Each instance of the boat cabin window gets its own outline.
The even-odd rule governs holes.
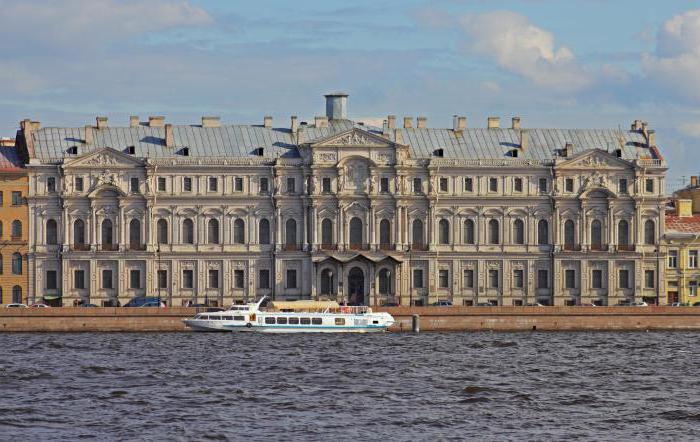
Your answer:
[[[322,325],[322,318],[312,318],[312,324],[315,325]]]
[[[277,324],[287,324],[287,318],[285,317],[277,317]]]
[[[242,321],[244,320],[244,316],[233,316],[233,320],[236,321]]]
[[[265,320],[265,324],[275,324],[275,318],[273,317],[266,317]]]
[[[379,324],[379,321],[375,320],[374,319],[373,324]]]
[[[299,318],[297,317],[290,317],[289,320],[289,324],[295,325],[299,324]]]
[[[222,316],[223,320],[233,320],[233,317],[231,316],[223,316],[223,318]]]
[[[309,325],[311,323],[310,318],[307,318],[304,317],[300,318],[300,323],[303,325]]]
[[[345,318],[335,318],[335,325],[340,326],[345,325]]]

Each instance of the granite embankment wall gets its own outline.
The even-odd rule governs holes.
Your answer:
[[[397,321],[391,331],[410,331],[413,314],[419,314],[421,331],[471,331],[488,330],[511,331],[530,331],[623,330],[700,330],[700,307],[389,307],[374,309],[391,313]],[[13,309],[0,308],[0,331],[15,332],[36,332],[119,331],[135,332],[148,331],[187,331],[181,319],[193,316],[197,310],[193,308],[75,308]]]

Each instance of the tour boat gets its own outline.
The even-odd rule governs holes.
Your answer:
[[[341,306],[335,301],[270,301],[264,296],[259,302],[245,306],[234,306],[229,310],[213,313],[199,313],[194,318],[185,320],[186,325],[197,331],[248,331],[286,333],[311,332],[354,332],[358,333],[386,331],[395,321],[390,314],[383,312],[373,312],[371,308],[364,306]]]

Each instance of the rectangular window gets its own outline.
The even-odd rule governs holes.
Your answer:
[[[83,270],[75,270],[74,273],[74,285],[75,289],[85,289],[85,274]]]
[[[416,288],[422,288],[424,287],[423,282],[423,270],[421,269],[414,269],[413,272],[413,287]]]
[[[624,289],[629,289],[629,270],[625,269],[620,269],[619,272],[619,288]]]
[[[240,289],[244,288],[244,271],[239,269],[238,270],[234,270],[234,288]]]
[[[3,193],[4,192],[0,191],[0,207],[2,206],[4,202],[4,198]]]
[[[268,178],[260,178],[259,183],[259,192],[264,194],[269,192],[269,184]]]
[[[689,296],[696,297],[698,294],[698,282],[696,281],[689,281],[688,285],[689,291]]]
[[[113,287],[113,277],[112,270],[102,270],[102,288],[105,289],[112,289]]]
[[[388,193],[389,191],[389,178],[386,177],[382,177],[380,180],[380,192],[383,193]]]
[[[448,192],[448,179],[446,178],[440,178],[439,181],[439,188],[440,192]]]
[[[157,273],[157,288],[162,289],[167,289],[167,270],[158,270]]]
[[[438,275],[439,283],[439,287],[442,288],[449,288],[449,273],[447,269],[440,269]]]
[[[467,192],[472,192],[474,191],[473,186],[473,178],[469,177],[465,177],[467,178],[464,178],[464,191]]]
[[[499,271],[496,269],[489,269],[488,273],[489,283],[489,288],[498,288],[499,286]]]
[[[22,196],[21,191],[12,191],[12,205],[14,206],[18,206],[23,205],[24,202]],[[1,200],[0,203],[1,205]]]
[[[218,289],[219,287],[219,271],[216,269],[210,269],[208,272],[208,287],[214,289]]]
[[[218,178],[216,177],[209,177],[208,180],[208,190],[211,192],[217,192],[218,190]]]
[[[182,275],[182,284],[183,288],[188,289],[192,289],[193,287],[193,270],[189,269],[184,269]]]
[[[546,193],[547,191],[547,179],[545,178],[539,178],[538,184],[538,188],[540,193]]]
[[[645,288],[654,288],[655,286],[655,274],[654,270],[645,270]]]
[[[602,287],[602,270],[596,269],[592,271],[592,288],[595,289],[601,289]]]
[[[538,276],[537,283],[537,288],[540,289],[544,289],[549,288],[549,283],[548,270],[544,269],[539,269],[537,275]]]
[[[565,181],[565,191],[568,192],[573,192],[574,190],[574,180],[571,178],[566,178]]]
[[[286,275],[287,283],[286,288],[291,289],[296,289],[297,287],[297,273],[296,269],[287,269]]]
[[[523,191],[523,183],[522,178],[517,177],[515,178],[514,179],[513,184],[514,192],[518,192],[519,193]]]
[[[618,184],[618,192],[622,194],[626,194],[628,192],[628,188],[627,179],[623,178],[620,178]]]
[[[160,191],[165,191],[166,189],[166,181],[165,177],[158,177],[157,182],[157,190]]]
[[[698,266],[698,250],[689,250],[688,255],[688,267],[691,268],[697,268]]]
[[[234,191],[238,192],[242,192],[243,190],[243,178],[241,177],[238,177],[234,178]]]
[[[192,190],[192,178],[190,177],[183,177],[183,191],[186,192],[191,192]]]
[[[141,287],[141,275],[139,270],[130,270],[130,288],[133,289],[140,289]]]
[[[413,178],[413,192],[416,193],[422,193],[422,182],[421,178]]]
[[[321,189],[323,193],[330,193],[331,191],[331,178],[329,177],[324,177],[322,180],[322,189]]]
[[[56,192],[56,184],[55,177],[48,177],[47,180],[47,191],[48,193],[52,193]]]
[[[139,192],[139,178],[135,177],[131,177],[133,178],[130,178],[130,192],[135,193]]]
[[[668,268],[677,268],[678,262],[678,251],[676,250],[669,250],[668,253]]]
[[[295,178],[291,177],[288,177],[286,181],[287,183],[287,192],[290,193],[294,193],[296,192],[295,187]]]
[[[269,289],[270,285],[269,281],[270,277],[270,274],[268,269],[260,269],[258,273],[258,288],[263,289]]]
[[[474,286],[474,271],[471,269],[465,269],[463,272],[463,284],[464,288],[473,288]]]
[[[646,179],[645,182],[645,189],[647,193],[653,193],[654,191],[654,180],[652,179]]]
[[[513,272],[513,287],[516,288],[523,288],[524,286],[524,274],[522,269],[515,269]]]
[[[75,190],[79,192],[82,192],[83,190],[83,178],[81,177],[75,177]]]
[[[57,289],[57,272],[54,270],[48,270],[46,273],[46,289],[53,290],[53,289]]]
[[[570,289],[575,289],[576,287],[576,277],[575,270],[571,269],[566,269],[565,272],[565,288]]]
[[[489,178],[489,185],[488,190],[489,188],[489,192],[497,192],[498,190],[498,182],[497,178]]]

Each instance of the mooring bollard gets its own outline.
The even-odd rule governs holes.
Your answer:
[[[412,331],[416,333],[420,333],[420,315],[416,314],[412,314]]]

